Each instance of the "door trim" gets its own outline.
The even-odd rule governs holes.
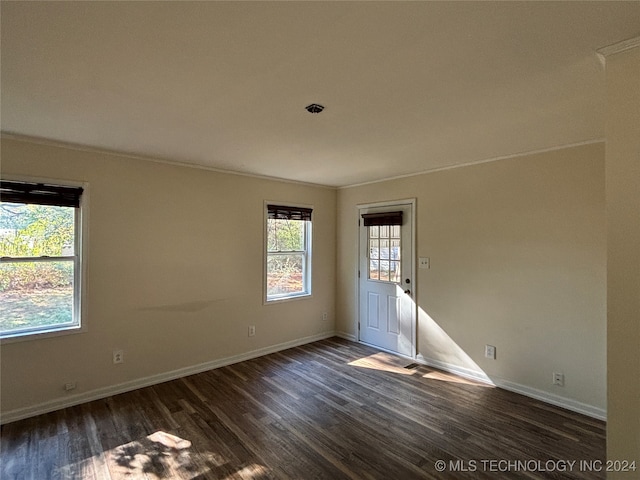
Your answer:
[[[414,198],[386,201],[362,204],[357,204],[356,209],[357,221],[360,222],[361,218],[361,210],[369,208],[411,206],[411,212],[410,218],[411,226],[411,272],[413,296],[413,310],[411,330],[411,358],[415,359],[417,355],[417,346],[416,342],[417,336],[418,300],[417,299],[418,287],[416,265],[416,241],[417,237],[416,224],[416,208],[417,202],[415,196]],[[360,320],[360,281],[359,274],[361,254],[360,241],[360,224],[358,223],[356,239],[358,256],[355,265],[355,270],[354,275],[356,287],[355,310],[355,324],[356,338],[358,343],[370,345],[368,343],[361,341],[359,324]],[[383,349],[377,346],[373,345],[376,348]],[[399,355],[396,351],[392,353]]]

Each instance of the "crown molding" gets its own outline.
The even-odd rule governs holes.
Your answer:
[[[224,174],[254,178],[262,180],[285,183],[332,190],[338,189],[334,186],[302,181],[273,176],[257,174],[226,169],[165,159],[161,158],[91,146],[26,135],[5,131],[0,131],[0,139],[5,139],[19,142],[52,147],[57,148],[63,148],[76,151],[111,156],[179,167],[189,168]]]
[[[343,186],[336,188],[340,190],[397,180],[417,176],[425,175],[439,172],[500,161],[514,159],[572,148],[591,145],[605,142],[605,138],[598,138],[581,142],[554,146],[547,148],[521,152],[504,156],[494,157],[463,163],[443,166],[416,172],[375,180]]]
[[[255,174],[169,160],[94,147],[70,143],[38,137],[34,137],[0,130],[0,138],[22,142],[86,152],[120,157],[155,163],[201,170],[260,179],[270,181],[294,184],[332,190],[339,190],[346,189],[422,175],[498,161],[512,159],[560,150],[605,142],[605,138],[599,138],[568,144],[559,145],[546,148],[515,153],[503,156],[494,157],[457,164],[450,165],[389,177],[341,186],[334,186],[300,181],[265,175]]]
[[[620,53],[631,49],[640,47],[640,36],[627,39],[601,48],[595,51],[603,57],[606,57]]]

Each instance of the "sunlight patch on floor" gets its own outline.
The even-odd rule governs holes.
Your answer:
[[[238,474],[242,478],[250,479],[255,478],[263,478],[269,471],[266,467],[258,464],[251,464],[239,470],[232,475],[225,477],[225,480],[237,478]]]
[[[211,474],[213,470],[217,469],[228,472],[233,469],[233,474],[219,478],[241,478],[245,479],[262,478],[269,473],[269,469],[262,465],[254,463],[250,464],[242,463],[230,467],[230,461],[221,455],[210,451],[199,451],[193,449],[192,442],[161,430],[146,437],[126,443],[84,461],[86,463],[98,463],[103,465],[97,470],[109,474],[103,478],[120,479],[143,478],[152,479],[199,478]],[[73,464],[60,469],[60,473],[73,473],[83,469],[83,464]]]
[[[384,352],[380,352],[351,362],[347,365],[358,367],[406,375],[414,375],[416,370],[403,368],[412,363],[411,361]]]
[[[192,445],[190,441],[163,431],[158,431],[144,438],[120,445],[106,454],[109,465],[114,473],[125,475],[147,475],[165,478],[177,477],[181,471],[187,471],[191,474],[196,474],[196,470],[199,470],[197,463],[193,461],[190,449]],[[213,454],[211,459],[215,465],[224,463],[224,459]]]

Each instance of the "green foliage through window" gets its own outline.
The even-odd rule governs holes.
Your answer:
[[[73,255],[75,209],[71,207],[65,207],[30,204],[19,204],[0,202],[0,257],[32,257]]]
[[[267,299],[273,299],[309,293],[308,277],[307,273],[309,264],[308,251],[308,237],[307,233],[311,222],[303,220],[275,219],[267,219]]]
[[[20,331],[76,324],[74,317],[74,288],[76,261],[75,252],[76,208],[70,207],[0,202],[0,256],[2,260],[0,267],[0,334],[10,334]]]

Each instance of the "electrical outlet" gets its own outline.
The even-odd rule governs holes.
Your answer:
[[[496,347],[491,345],[487,345],[489,344],[485,345],[485,357],[488,358],[492,359],[496,359]]]
[[[251,337],[255,336],[256,332],[256,327],[254,326],[249,326],[248,329],[248,336]]]
[[[564,374],[560,372],[553,372],[553,374],[552,381],[553,385],[562,386],[564,386]]]
[[[429,269],[430,267],[430,258],[428,257],[419,257],[419,268],[422,269]]]
[[[327,312],[323,312],[322,315],[322,319],[323,321],[327,321],[328,317],[328,313]]]
[[[70,382],[64,384],[64,390],[67,391],[73,390],[75,389],[77,385],[76,382]]]
[[[124,362],[124,354],[123,350],[114,350],[113,353],[113,363],[115,364],[119,364]]]

